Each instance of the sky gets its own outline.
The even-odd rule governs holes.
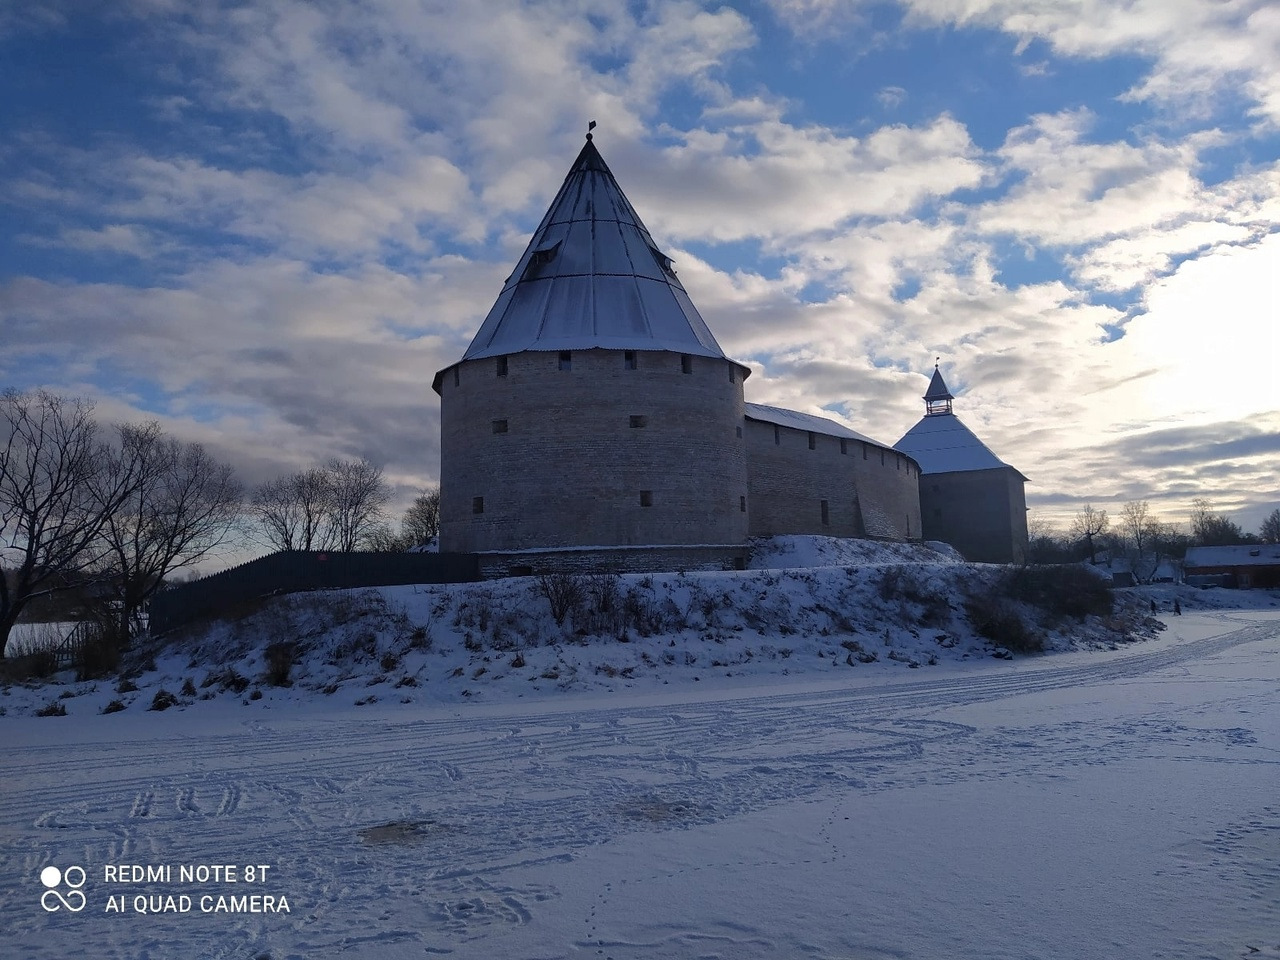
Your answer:
[[[1113,512],[1134,499],[1185,529],[1193,498],[1203,497],[1250,531],[1280,502],[1280,8],[1267,0],[760,0],[725,4],[692,0],[424,0],[120,0],[108,5],[49,0],[0,7],[0,385],[91,397],[104,421],[157,419],[175,436],[203,443],[252,485],[338,455],[382,464],[401,507],[439,476],[439,405],[431,377],[461,357],[573,161],[591,119],[597,146],[727,354],[751,366],[746,399],[832,417],[892,445],[919,419],[933,363],[940,361],[959,415],[1001,458],[1025,473],[1031,517],[1064,529],[1085,502]]]

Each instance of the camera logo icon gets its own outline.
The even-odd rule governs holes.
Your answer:
[[[41,898],[41,906],[50,913],[65,909],[69,912],[78,913],[86,907],[86,897],[80,889],[86,883],[86,872],[81,866],[72,866],[62,870],[54,866],[48,866],[41,871],[40,880],[46,889]],[[65,884],[67,890],[65,894],[60,888]]]

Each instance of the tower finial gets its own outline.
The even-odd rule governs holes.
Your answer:
[[[591,132],[596,126],[597,124],[595,120],[590,120],[588,127],[588,131],[586,135],[586,141],[593,141],[593,136]]]

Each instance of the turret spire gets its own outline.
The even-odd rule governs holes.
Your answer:
[[[926,416],[944,415],[952,413],[952,402],[954,398],[947,387],[939,369],[940,359],[938,357],[930,384],[923,398],[926,405]]]

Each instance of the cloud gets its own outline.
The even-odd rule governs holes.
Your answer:
[[[1029,3],[1024,0],[902,0],[912,23],[994,28],[1018,38],[1022,45],[1033,38],[1045,41],[1059,56],[1092,59],[1121,55],[1138,55],[1152,64],[1144,79],[1128,92],[1128,98],[1141,102],[1155,102],[1184,113],[1191,108],[1204,115],[1212,103],[1236,91],[1251,100],[1253,112],[1273,127],[1280,123],[1280,13],[1268,0],[1144,0],[1120,4],[1107,0],[1062,0],[1052,3]]]
[[[1035,115],[992,114],[980,137],[917,72],[907,90],[879,76],[858,104],[833,114],[800,99],[799,76],[776,68],[779,20],[821,45],[824,31],[871,23],[866,3],[775,0],[772,20],[744,7],[663,0],[639,8],[622,0],[412,4],[386,0],[195,5],[136,0],[112,10],[151,77],[136,130],[114,129],[66,142],[35,124],[7,136],[0,196],[25,253],[55,257],[46,268],[24,266],[0,278],[0,379],[93,394],[112,417],[152,416],[235,459],[251,482],[332,455],[371,456],[408,490],[437,475],[438,425],[431,375],[460,356],[562,178],[590,118],[609,163],[727,352],[752,364],[747,398],[841,418],[855,429],[892,442],[916,421],[934,358],[940,356],[960,414],[996,452],[1032,477],[1032,503],[1071,505],[1073,496],[1153,496],[1170,512],[1199,482],[1226,504],[1249,504],[1276,486],[1265,472],[1275,425],[1263,367],[1274,369],[1274,224],[1280,221],[1280,168],[1222,100],[1242,96],[1258,118],[1276,117],[1275,11],[1263,3],[1016,3],[1011,0],[912,0],[893,40],[904,53],[917,29],[942,44],[990,29],[1012,38],[1010,69],[1055,71],[1066,56],[1108,68],[1105,58],[1136,54],[1147,62],[1120,129],[1106,104],[1044,84]],[[0,19],[0,37],[53,38],[72,24],[50,4],[51,19]],[[128,258],[119,277],[100,283],[108,256]],[[97,265],[81,278],[67,263]],[[1230,169],[1220,157],[1254,157]]]
[[[889,110],[898,109],[908,98],[908,92],[901,86],[887,86],[880,89],[876,95],[876,99],[884,109]]]
[[[901,216],[934,199],[981,183],[985,171],[965,127],[944,114],[920,126],[895,125],[881,128],[862,138],[839,135],[824,128],[802,128],[772,119],[738,125],[714,132],[691,130],[649,162],[636,165],[634,190],[654,195],[652,219],[677,239],[702,239],[719,242],[763,237],[779,243],[817,232],[835,229],[851,218]]]

